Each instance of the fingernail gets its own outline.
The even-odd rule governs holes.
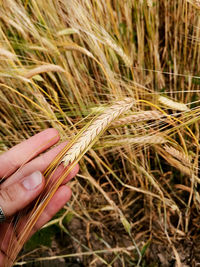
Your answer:
[[[24,187],[28,190],[33,190],[39,185],[42,183],[42,176],[41,172],[37,171],[33,173],[30,176],[25,179],[24,179],[22,183]]]

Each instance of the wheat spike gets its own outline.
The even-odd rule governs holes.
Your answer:
[[[53,71],[58,72],[65,72],[65,70],[61,67],[57,65],[51,64],[44,64],[46,65],[42,65],[35,68],[27,72],[24,76],[24,77],[29,79],[36,75],[41,73]]]
[[[0,57],[4,57],[9,59],[13,59],[11,60],[16,59],[16,55],[15,55],[9,51],[3,48],[0,48]]]
[[[105,146],[109,146],[131,144],[139,144],[143,145],[150,144],[154,145],[158,144],[162,144],[167,142],[167,139],[166,139],[162,136],[159,134],[155,134],[157,135],[138,136],[140,137],[130,138],[126,138],[109,142],[105,142],[104,144]]]
[[[194,0],[194,4],[199,8],[200,8],[200,0]]]
[[[171,166],[172,166],[180,170],[180,172],[185,174],[191,177],[192,176],[195,180],[197,182],[200,184],[200,178],[195,175],[194,174],[192,169],[188,167],[183,165],[181,162],[174,158],[168,156],[168,157],[162,154],[162,155],[166,160],[167,162],[171,164]]]
[[[164,148],[168,153],[174,157],[179,160],[185,165],[187,166],[191,164],[191,162],[188,156],[176,149],[171,146],[166,146],[165,144]]]
[[[158,101],[159,99],[159,102],[163,104],[164,105],[165,105],[171,109],[175,110],[184,111],[189,111],[190,109],[183,103],[179,103],[172,100],[163,96],[159,96]]]
[[[129,142],[133,144],[162,144],[167,142],[167,139],[166,139],[162,136],[158,134],[154,134],[156,135],[139,136],[141,137],[130,138],[130,140]],[[127,143],[129,139],[129,138],[127,138]],[[125,140],[126,142],[126,139]]]
[[[116,45],[116,43],[113,43],[115,42],[109,39],[106,39],[105,41],[107,45],[111,47],[123,60],[127,67],[131,67],[132,66],[132,62],[130,58],[125,54],[122,48]]]
[[[153,5],[153,4],[152,0],[147,0],[147,3],[148,7],[152,7]]]
[[[63,45],[63,47],[67,50],[72,50],[80,52],[88,56],[89,57],[94,59],[94,57],[92,53],[86,49],[78,45],[74,44],[68,44],[70,45],[66,44],[68,45]]]
[[[91,143],[100,133],[108,127],[113,120],[114,120],[124,112],[130,109],[134,103],[133,99],[131,98],[126,98],[125,100],[119,101],[115,104],[109,108],[108,108],[99,116],[94,120],[91,124],[82,134],[78,139],[67,152],[62,161],[63,161],[65,166],[66,166],[73,162]]]
[[[149,120],[154,120],[159,119],[165,116],[164,114],[160,112],[155,110],[156,111],[143,111],[142,113],[140,112],[133,115],[127,116],[118,120],[114,121],[111,125],[114,127],[118,126],[132,123],[136,123]]]
[[[187,1],[197,8],[200,8],[200,0],[187,0]]]

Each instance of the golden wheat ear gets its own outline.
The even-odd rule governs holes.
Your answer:
[[[16,226],[16,228],[20,227],[21,231],[17,241],[12,238],[7,253],[8,257],[4,266],[9,267],[13,265],[13,262],[16,258],[21,249],[28,238],[38,219],[53,196],[66,177],[74,166],[96,141],[98,137],[100,137],[110,124],[123,113],[129,110],[133,105],[135,101],[131,98],[125,98],[124,100],[118,101],[113,105],[105,109],[104,112],[95,118],[78,133],[75,137],[60,153],[47,169],[45,172],[45,174],[47,181],[44,191],[38,199],[35,205],[29,215],[26,223],[23,229],[21,229],[20,220]],[[63,162],[65,166],[69,166],[67,170],[61,176],[58,181],[52,182],[49,187],[52,176],[54,172],[61,162]]]
[[[125,100],[121,101],[119,101],[115,104],[109,108],[104,111],[101,115],[97,117],[83,133],[74,144],[67,152],[65,156],[62,161],[63,161],[65,166],[69,165],[72,162],[76,159],[77,159],[79,155],[82,155],[87,148],[90,147],[94,140],[101,135],[110,124],[123,113],[131,108],[134,102],[132,98],[126,98]]]
[[[169,108],[173,110],[186,111],[190,111],[190,110],[187,106],[186,104],[177,102],[172,100],[168,98],[163,96],[159,96],[158,99],[159,102]]]
[[[119,119],[113,122],[112,122],[111,126],[114,127],[115,127],[128,124],[142,122],[150,120],[157,120],[167,116],[164,115],[164,114],[159,111],[155,110],[151,111],[148,111],[138,112],[133,115],[130,115]]]

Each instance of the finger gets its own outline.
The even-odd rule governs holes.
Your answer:
[[[45,209],[41,216],[36,223],[33,229],[32,230],[31,235],[32,235],[50,220],[66,203],[71,198],[71,194],[72,194],[71,190],[68,186],[64,185],[60,187],[59,188]]]
[[[17,169],[22,165],[29,161],[40,153],[44,151],[51,146],[59,141],[59,134],[57,130],[52,128],[53,129],[48,129],[30,138],[15,146],[6,152],[1,155],[0,156],[0,163],[1,167],[0,172],[0,177],[7,177],[10,175]]]
[[[0,244],[0,267],[11,266],[13,266],[15,259],[14,257],[12,260],[11,255],[14,249],[11,249],[15,246],[18,246],[18,240],[14,229],[11,223],[6,222],[1,224],[0,233],[1,237]]]
[[[17,182],[6,187],[0,189],[0,206],[3,210],[6,217],[9,217],[13,215],[25,207],[35,199],[43,189],[45,183],[44,178],[41,173],[42,172],[37,171]]]
[[[71,198],[71,194],[72,194],[71,190],[68,186],[64,185],[62,186],[59,187],[59,188],[48,204],[46,208],[44,210],[42,214],[34,226],[30,234],[29,238],[44,225],[63,207],[69,200]],[[20,226],[19,233],[19,235],[22,230],[23,232],[24,223],[25,225],[28,219],[26,215],[23,219],[23,221]]]
[[[0,252],[1,250],[0,258],[1,259],[4,260],[4,259],[8,254],[9,256],[9,252],[8,250],[9,246],[11,243],[17,245],[17,239],[15,233],[13,229],[13,227],[12,223],[6,222],[5,222],[1,224],[0,233],[1,238],[0,241]],[[1,263],[2,261],[0,260],[0,262]],[[0,265],[1,267],[1,264]]]
[[[44,172],[45,170],[50,164],[58,154],[67,144],[67,142],[65,142],[61,144],[44,153],[26,164],[21,168],[6,181],[15,181],[19,179],[22,177],[26,176],[33,172],[37,169],[38,170],[41,172]]]
[[[45,170],[57,155],[67,144],[67,142],[65,142],[47,152],[36,158],[26,164],[21,168],[14,174],[2,184],[2,188],[3,188],[17,181],[23,177],[27,176],[36,170],[39,170],[40,172],[44,172]],[[75,176],[79,170],[79,168],[78,163],[71,171],[63,183],[65,183]],[[57,177],[61,174],[64,169],[64,165],[63,167],[61,163],[62,168],[60,171],[60,167],[59,165],[59,170],[56,170],[55,175],[55,177]]]

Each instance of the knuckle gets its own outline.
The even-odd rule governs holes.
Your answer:
[[[14,186],[13,187],[9,187],[5,188],[2,190],[0,190],[0,198],[5,202],[14,202],[16,198],[17,194],[17,193]]]

